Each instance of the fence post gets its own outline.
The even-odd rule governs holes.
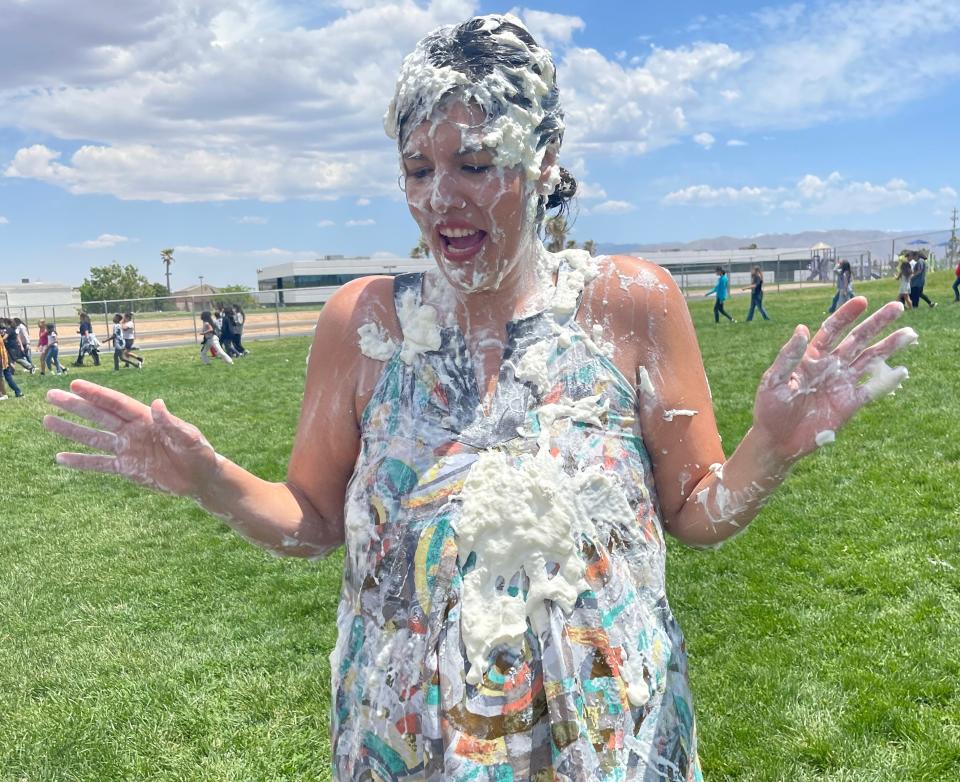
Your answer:
[[[191,295],[189,304],[192,317],[195,341],[195,344],[199,342],[196,314],[196,305],[195,296]]]
[[[278,337],[281,336],[280,314],[279,311],[279,297],[278,293],[274,290],[274,298],[276,321],[277,333]]]

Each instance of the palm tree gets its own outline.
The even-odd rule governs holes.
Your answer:
[[[551,252],[558,252],[565,248],[566,241],[566,237],[569,230],[565,217],[559,215],[547,219],[544,224],[545,233],[548,238],[546,249]]]
[[[422,258],[428,258],[432,255],[430,249],[424,238],[421,236],[417,245],[417,246],[410,251],[410,257],[415,259]]]
[[[588,252],[591,256],[595,256],[597,251],[596,244],[593,239],[589,239],[584,241],[582,249]]]
[[[165,275],[166,274],[167,291],[168,295],[172,295],[172,292],[170,284],[170,266],[174,261],[173,254],[175,249],[171,248],[161,250],[161,261],[166,267]]]

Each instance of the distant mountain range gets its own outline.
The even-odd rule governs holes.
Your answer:
[[[598,252],[605,254],[625,254],[669,250],[687,251],[704,250],[733,250],[751,248],[751,244],[759,249],[770,248],[809,248],[818,243],[823,243],[837,249],[839,255],[843,255],[846,249],[849,253],[870,251],[876,254],[889,256],[894,240],[898,252],[914,243],[918,247],[926,246],[943,255],[943,248],[936,246],[950,238],[950,230],[928,231],[905,231],[895,232],[875,230],[839,230],[809,231],[792,234],[765,234],[749,237],[722,236],[687,242],[667,242],[644,244],[640,243],[632,244],[598,243]]]

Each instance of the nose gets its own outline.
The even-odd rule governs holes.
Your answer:
[[[442,213],[452,208],[464,208],[466,204],[459,179],[454,173],[447,170],[438,170],[435,175],[430,194],[430,206],[433,211]]]

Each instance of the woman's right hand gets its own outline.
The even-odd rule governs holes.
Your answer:
[[[211,485],[219,468],[216,452],[196,427],[170,414],[162,400],[155,400],[148,406],[124,394],[84,380],[75,380],[70,385],[71,392],[55,389],[48,391],[46,400],[62,410],[85,419],[103,428],[92,428],[74,423],[56,415],[46,415],[42,422],[48,430],[104,453],[98,454],[63,452],[57,454],[57,464],[80,470],[119,474],[143,485],[176,495],[199,499],[203,488]]]

